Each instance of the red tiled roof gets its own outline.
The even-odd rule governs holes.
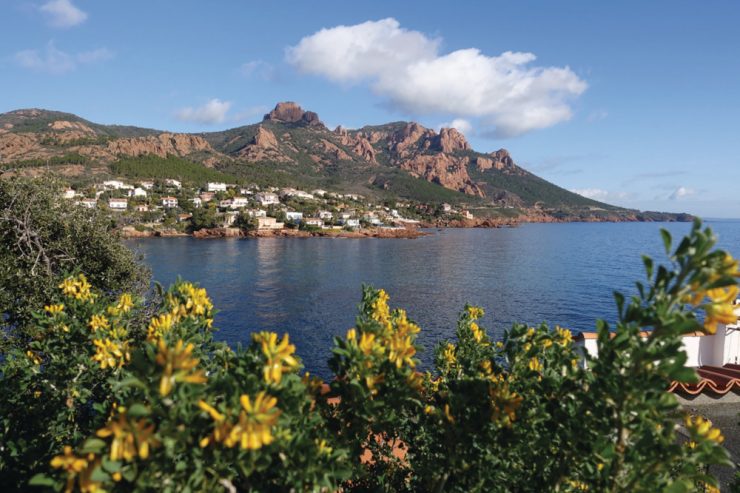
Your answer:
[[[674,392],[687,393],[691,395],[697,395],[703,392],[707,391],[722,395],[734,390],[740,393],[740,365],[736,364],[727,364],[721,367],[717,366],[703,366],[696,369],[700,379],[699,383],[691,384],[674,381],[669,387],[669,391]]]

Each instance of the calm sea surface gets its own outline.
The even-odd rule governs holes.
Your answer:
[[[632,295],[635,281],[644,277],[640,255],[646,253],[664,261],[659,229],[664,226],[677,238],[688,232],[691,224],[622,223],[574,224],[529,224],[509,229],[462,229],[435,231],[429,236],[417,239],[353,239],[302,238],[197,240],[189,238],[129,240],[128,245],[143,254],[157,281],[167,286],[180,276],[206,287],[218,311],[216,318],[217,338],[233,344],[249,342],[252,331],[269,330],[289,333],[307,370],[325,377],[332,337],[343,333],[353,325],[363,283],[386,289],[391,298],[391,306],[403,307],[422,328],[419,341],[426,350],[419,356],[427,363],[435,342],[453,337],[457,315],[467,301],[487,309],[483,323],[496,337],[517,320],[532,324],[544,321],[580,330],[592,330],[596,318],[615,319],[612,291],[616,289]],[[707,221],[720,238],[720,246],[740,257],[740,221]]]

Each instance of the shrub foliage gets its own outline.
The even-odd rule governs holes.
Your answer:
[[[212,339],[213,307],[204,290],[181,280],[160,295],[156,314],[141,323],[142,299],[127,294],[111,297],[93,287],[81,273],[67,278],[34,316],[32,339],[6,352],[0,371],[3,391],[0,400],[0,482],[22,491],[33,485],[68,491],[381,491],[466,492],[470,491],[655,492],[715,491],[716,480],[705,472],[710,464],[728,464],[721,432],[699,416],[684,415],[667,387],[671,380],[696,381],[696,372],[685,367],[680,335],[699,330],[714,332],[717,324],[730,322],[739,264],[728,253],[714,249],[712,233],[697,224],[672,252],[670,265],[657,267],[646,257],[647,281],[629,301],[617,293],[619,320],[614,327],[598,321],[598,360],[578,352],[569,329],[515,325],[498,342],[479,324],[483,309],[467,305],[460,315],[455,339],[437,345],[433,370],[422,374],[418,369],[416,337],[421,329],[400,309],[391,310],[385,291],[365,287],[355,326],[335,339],[330,365],[335,377],[327,383],[300,371],[302,367],[288,336],[265,331],[253,335],[250,345],[233,349]],[[678,440],[679,426],[691,439]],[[667,251],[671,250],[671,238],[663,233]]]

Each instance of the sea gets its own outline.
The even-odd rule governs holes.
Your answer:
[[[677,239],[690,232],[691,223],[569,223],[561,224],[526,224],[512,228],[490,229],[430,229],[427,236],[414,239],[285,238],[227,239],[160,238],[127,240],[127,245],[142,255],[145,263],[152,269],[153,279],[166,287],[179,277],[205,286],[216,307],[215,338],[236,346],[249,344],[253,332],[266,330],[289,334],[306,370],[323,377],[330,376],[327,364],[334,335],[344,335],[354,324],[363,284],[387,290],[392,307],[401,307],[422,327],[419,337],[421,368],[429,368],[435,344],[454,337],[457,318],[466,303],[483,307],[486,313],[481,324],[495,340],[515,322],[558,325],[578,331],[594,330],[596,319],[615,320],[614,290],[629,296],[636,292],[635,281],[646,279],[641,256],[646,253],[659,262],[668,262],[658,230],[665,228]],[[740,258],[740,220],[712,220],[704,222],[717,234],[720,246]]]

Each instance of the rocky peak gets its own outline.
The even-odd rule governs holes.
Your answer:
[[[434,143],[435,148],[445,153],[450,153],[459,150],[469,150],[470,146],[463,134],[454,128],[442,128]]]
[[[279,102],[272,111],[264,115],[263,121],[273,121],[283,123],[302,123],[311,126],[324,126],[316,113],[311,111],[304,111],[296,102]]]
[[[501,150],[491,152],[487,155],[490,157],[476,157],[476,166],[481,171],[485,171],[492,168],[502,171],[502,170],[511,173],[516,173],[518,168],[506,149],[499,149]]]
[[[257,132],[252,140],[251,144],[264,149],[271,148],[277,148],[278,145],[277,140],[274,134],[260,125],[257,130]]]

